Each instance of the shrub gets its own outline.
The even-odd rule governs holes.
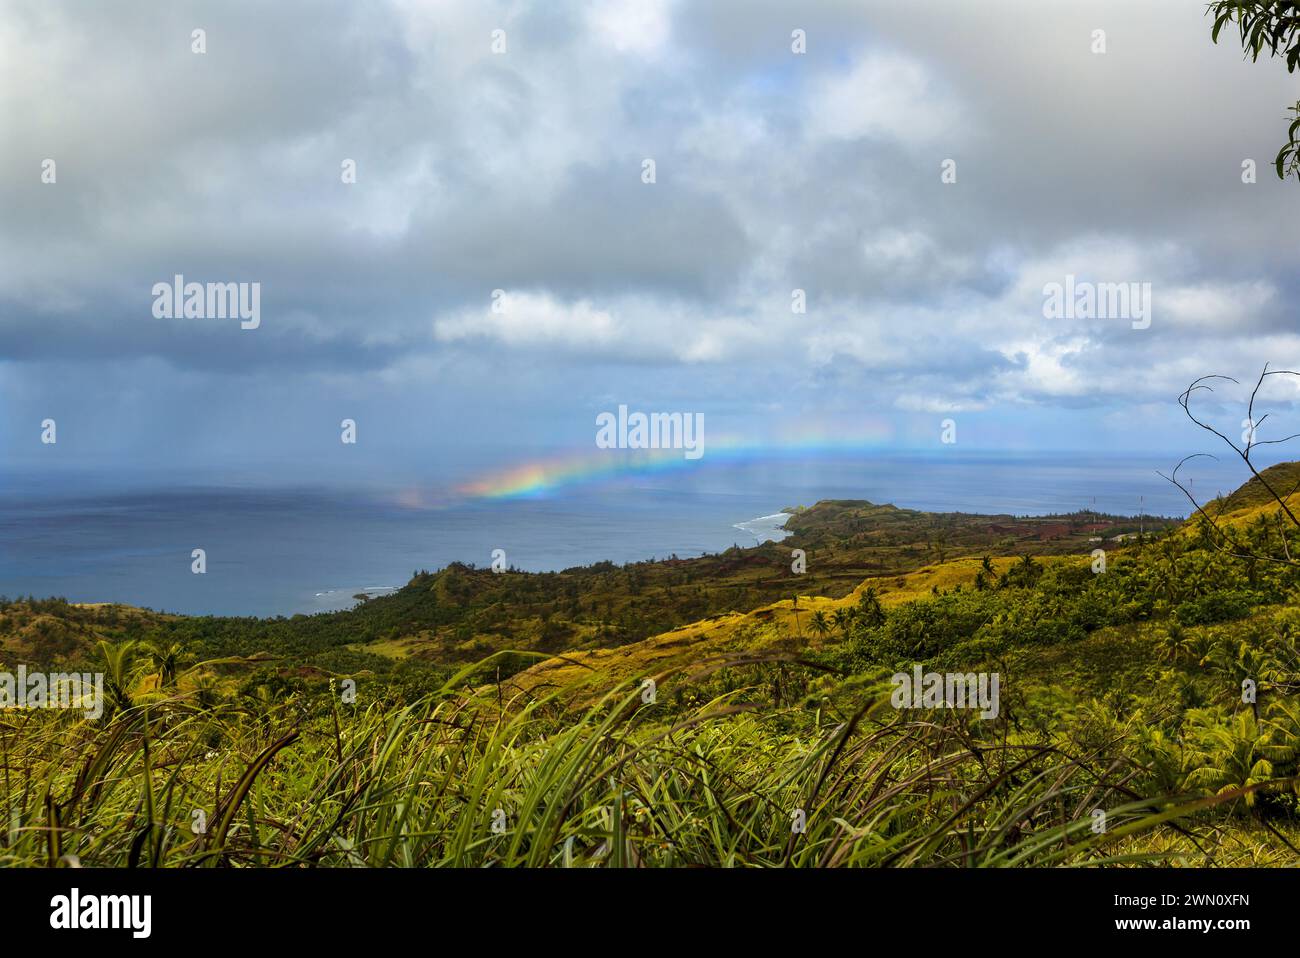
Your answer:
[[[1178,623],[1184,626],[1210,624],[1241,618],[1248,614],[1257,600],[1253,594],[1245,591],[1215,592],[1184,602],[1175,608],[1173,614]]]

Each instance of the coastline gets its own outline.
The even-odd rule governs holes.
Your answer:
[[[792,513],[787,511],[783,511],[774,514],[762,516],[742,522],[733,524],[732,528],[739,529],[754,537],[757,545],[769,541],[781,541],[791,534],[783,528],[791,517]]]

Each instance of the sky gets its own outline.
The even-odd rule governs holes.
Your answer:
[[[961,450],[1204,451],[1208,443],[1175,403],[1189,382],[1211,372],[1252,380],[1265,364],[1300,369],[1300,330],[1295,321],[1300,183],[1278,181],[1270,169],[1300,85],[1279,60],[1247,62],[1231,35],[1212,45],[1202,2],[762,2],[419,2],[412,0],[96,4],[61,0],[3,0],[0,4],[0,446],[8,468],[148,476],[181,471],[220,480],[474,482],[542,457],[595,454],[596,415],[618,409],[702,414],[717,448],[796,450],[837,442],[893,451],[938,449],[949,418]],[[186,281],[260,283],[260,321],[155,316],[154,284]],[[1044,287],[1070,276],[1084,283],[1150,283],[1150,321],[1045,315]],[[1265,392],[1274,416],[1262,433],[1297,422],[1297,383],[1277,376]],[[1240,429],[1239,391],[1198,397],[1229,433]],[[340,442],[341,420],[356,422],[356,444]],[[41,443],[44,420],[57,422],[57,444]],[[1257,182],[1242,182],[1246,159],[1258,163]]]

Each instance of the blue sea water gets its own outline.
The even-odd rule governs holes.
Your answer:
[[[206,487],[175,482],[114,487],[86,480],[51,482],[32,475],[7,477],[0,495],[0,595],[62,596],[78,602],[120,602],[187,614],[290,615],[350,607],[359,591],[375,594],[402,586],[416,569],[435,569],[457,560],[488,566],[494,549],[504,549],[509,564],[529,571],[554,570],[606,560],[618,563],[677,555],[683,558],[781,536],[779,510],[828,498],[866,499],[926,510],[1033,515],[1092,508],[1111,513],[1187,515],[1184,495],[1156,474],[1173,464],[1157,457],[1040,456],[902,455],[701,465],[700,469],[574,486],[546,496],[514,500],[467,500],[431,509],[402,507],[398,496],[376,487],[361,489]],[[1230,463],[1201,462],[1196,473],[1197,493],[1229,492],[1244,478]],[[205,549],[207,573],[191,573],[191,551]]]

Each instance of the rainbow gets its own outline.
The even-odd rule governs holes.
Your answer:
[[[799,431],[759,441],[730,436],[707,439],[703,458],[694,461],[685,459],[681,450],[602,450],[594,452],[573,453],[525,462],[483,475],[458,487],[457,494],[468,498],[506,499],[539,497],[568,486],[632,475],[646,475],[699,468],[718,462],[733,463],[796,458],[814,459],[875,450],[890,444],[894,437],[893,425],[882,418],[856,422],[852,431],[819,424],[803,426]]]

